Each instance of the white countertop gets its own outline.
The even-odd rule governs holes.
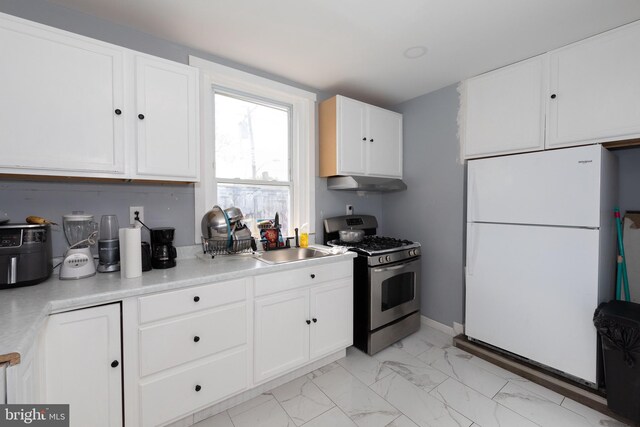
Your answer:
[[[99,274],[89,278],[76,280],[59,280],[57,275],[38,285],[5,290],[0,290],[0,361],[18,362],[20,356],[32,346],[47,316],[52,313],[87,306],[122,300],[129,297],[238,278],[294,269],[316,265],[329,264],[357,257],[354,252],[293,262],[271,265],[247,255],[235,255],[217,256],[213,259],[201,259],[195,255],[197,249],[193,249],[191,253],[178,258],[176,267],[168,269],[145,271],[141,277],[130,279],[120,279],[120,272]]]

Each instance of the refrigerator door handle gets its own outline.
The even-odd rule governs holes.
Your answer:
[[[475,264],[477,256],[476,240],[476,236],[475,236],[477,228],[474,223],[467,223],[467,251],[466,268],[466,272],[468,276],[473,276]]]

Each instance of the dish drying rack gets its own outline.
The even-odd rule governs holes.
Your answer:
[[[202,242],[203,252],[212,256],[219,255],[253,253],[252,246],[253,237],[240,239],[230,238],[232,239],[208,238],[202,237]]]

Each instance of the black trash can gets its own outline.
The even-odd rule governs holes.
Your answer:
[[[608,407],[613,411],[631,420],[640,422],[640,304],[630,302],[614,300],[607,303],[603,303],[596,309],[593,320],[601,338],[605,372],[605,382]]]

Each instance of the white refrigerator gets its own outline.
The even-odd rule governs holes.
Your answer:
[[[599,303],[613,298],[615,281],[616,239],[613,209],[617,201],[617,162],[615,156],[599,145],[578,147],[468,161],[465,329],[467,336],[562,372],[590,384],[597,384],[597,334],[592,322],[593,314]]]

